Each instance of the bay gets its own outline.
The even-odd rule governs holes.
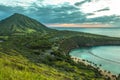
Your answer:
[[[120,46],[99,46],[97,47],[85,48],[75,49],[70,52],[70,55],[75,57],[87,60],[92,62],[98,65],[102,64],[100,65],[102,65],[101,68],[108,71],[112,72],[112,73],[117,75],[120,74]],[[62,30],[67,30],[72,31],[83,32],[95,34],[108,36],[113,37],[120,37],[120,28],[113,28],[115,27],[111,28],[87,28],[71,27],[52,27],[53,29]]]
[[[118,75],[120,72],[120,46],[98,46],[100,47],[85,48],[75,49],[70,52],[70,55],[75,57],[87,60],[92,62],[98,65],[102,65],[101,68],[108,71],[112,72],[114,74]]]

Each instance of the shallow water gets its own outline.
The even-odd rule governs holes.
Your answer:
[[[101,68],[105,70],[110,71],[115,74],[119,74],[120,72],[120,46],[101,46],[99,47],[85,48],[79,49],[75,49],[70,52],[70,55],[73,56],[84,59],[90,61],[91,61],[99,65],[102,64]]]
[[[85,48],[72,50],[70,53],[70,55],[80,58],[88,60],[93,62],[99,65],[102,64],[101,68],[103,68],[105,70],[110,71],[115,74],[119,74],[120,72],[120,46],[101,46],[99,47]],[[73,28],[69,27],[71,28],[67,27],[68,28],[64,27],[54,27],[54,29],[61,30],[66,30],[73,31],[84,32],[103,35],[114,37],[120,37],[120,28],[81,28],[71,27]]]

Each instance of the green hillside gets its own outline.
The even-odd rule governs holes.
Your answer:
[[[56,50],[56,46],[54,42],[49,41],[50,38],[47,37],[47,35],[43,37],[44,36],[40,36],[40,34],[30,34],[32,35],[13,36],[11,37],[6,41],[0,44],[0,76],[1,80],[97,80],[105,80],[105,77],[100,74],[97,70],[90,66],[86,66],[82,63],[80,63],[78,64],[72,61],[69,55],[65,55],[61,53],[62,52]],[[33,37],[38,37],[36,38]]]
[[[79,62],[79,63],[74,62],[71,58],[68,53],[71,49],[78,47],[88,47],[89,43],[89,46],[106,45],[118,45],[120,44],[120,40],[119,38],[115,38],[90,34],[86,33],[75,32],[69,31],[59,31],[50,29],[46,27],[40,23],[35,20],[20,14],[15,14],[10,17],[0,22],[0,35],[1,33],[0,40],[3,42],[0,42],[0,80],[110,80],[109,76],[104,76],[95,68],[89,65],[86,66],[85,64]],[[83,46],[82,42],[83,43],[85,44]]]
[[[49,29],[45,26],[39,22],[26,16],[21,14],[16,13],[11,16],[1,21],[0,22],[0,35],[11,35],[12,33],[12,35],[16,34],[20,35],[18,34],[28,33],[39,32],[44,33],[49,30],[51,29]]]

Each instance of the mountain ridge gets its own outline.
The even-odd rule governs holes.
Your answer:
[[[14,13],[14,14],[7,18],[5,18],[5,19],[0,21],[0,35],[6,35],[4,34],[9,35],[7,34],[11,35],[10,34],[20,33],[24,33],[28,32],[29,33],[38,31],[36,32],[43,32],[41,33],[49,31],[50,29],[45,26],[41,23],[34,19],[28,17],[22,14],[16,13]]]

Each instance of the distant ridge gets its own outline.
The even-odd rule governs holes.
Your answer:
[[[22,33],[27,33],[38,32],[42,32],[42,33],[47,31],[52,30],[48,28],[41,23],[37,21],[34,19],[28,17],[22,14],[16,13],[14,13],[14,14],[7,18],[1,21],[0,22],[0,35],[9,35],[19,33],[19,34]]]

